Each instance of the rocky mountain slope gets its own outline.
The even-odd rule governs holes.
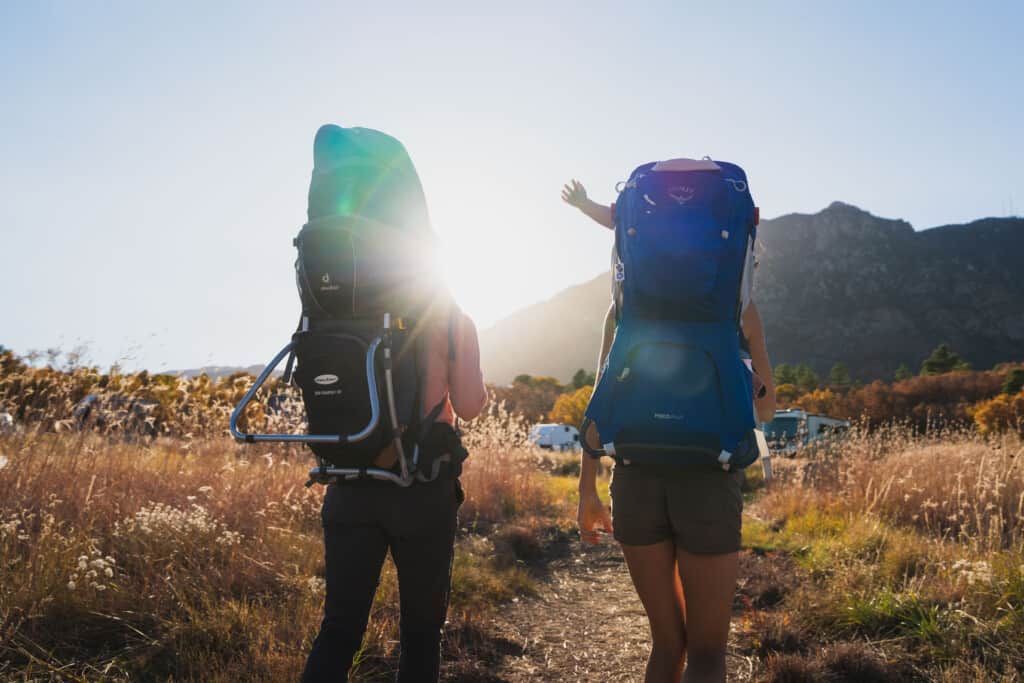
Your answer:
[[[917,232],[905,221],[880,218],[853,206],[836,202],[817,214],[791,214],[763,221],[759,228],[759,265],[755,281],[756,297],[765,321],[772,362],[806,362],[823,375],[836,361],[846,363],[854,379],[889,379],[902,362],[915,370],[937,343],[946,342],[978,368],[987,368],[999,362],[1024,359],[1024,218],[987,218],[964,225],[947,225]],[[609,301],[609,279],[606,275],[561,292],[549,300],[519,311],[481,333],[484,374],[490,382],[506,383],[517,374],[552,375],[566,381],[578,368],[594,368],[600,336],[600,323]]]

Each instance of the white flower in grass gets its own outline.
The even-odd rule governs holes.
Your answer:
[[[72,591],[76,589],[76,582],[72,580],[67,583],[67,588]]]

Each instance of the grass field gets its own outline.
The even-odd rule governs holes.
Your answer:
[[[0,678],[7,680],[112,680],[295,681],[319,622],[323,591],[319,507],[322,490],[303,486],[309,459],[302,449],[236,445],[222,437],[163,437],[138,443],[82,432],[39,432],[27,429],[0,435]],[[969,431],[914,436],[903,428],[862,433],[812,458],[777,463],[778,479],[764,487],[753,467],[744,536],[749,558],[772,561],[741,579],[736,629],[740,650],[754,662],[757,679],[769,681],[882,680],[1017,681],[1024,663],[1024,455],[1018,437],[983,437]],[[470,430],[473,453],[463,479],[469,497],[461,512],[451,611],[445,643],[447,680],[474,680],[497,655],[489,650],[488,619],[504,604],[534,591],[549,539],[570,532],[576,497],[572,461],[527,450],[509,436],[510,423],[493,420]],[[397,604],[393,571],[386,569],[355,678],[384,681],[394,662]]]
[[[319,510],[323,488],[303,486],[311,459],[299,448],[240,447],[223,438],[162,438],[140,445],[83,433],[43,433],[25,431],[0,438],[0,679],[296,681],[319,622],[324,586]],[[531,578],[515,559],[539,529],[569,523],[568,509],[557,488],[537,472],[535,455],[487,447],[487,431],[473,435],[477,453],[462,479],[471,496],[461,510],[462,527],[455,564],[447,657],[474,666],[468,653],[487,646],[480,636],[487,614],[501,603],[531,590]],[[364,680],[388,669],[396,634],[397,605],[394,572],[387,565],[357,672]]]
[[[781,559],[778,570],[759,577],[763,605],[749,604],[741,626],[750,651],[763,661],[766,679],[775,681],[834,680],[837,669],[845,672],[846,680],[911,680],[982,681],[1020,680],[1024,669],[1024,452],[1018,437],[983,438],[971,432],[949,432],[915,437],[902,428],[860,434],[811,460],[782,464],[780,479],[756,495],[744,527],[744,545],[755,553]]]

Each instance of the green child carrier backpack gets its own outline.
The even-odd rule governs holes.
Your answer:
[[[614,208],[616,262],[613,266],[618,324],[611,349],[586,412],[586,421],[594,423],[604,447],[599,452],[588,449],[591,455],[609,454],[619,461],[683,465],[718,464],[726,469],[746,467],[757,458],[750,371],[741,358],[741,284],[756,235],[757,214],[743,169],[723,161],[678,159],[638,166],[623,185]]]
[[[266,368],[235,412],[231,426],[233,434],[242,441],[302,441],[310,447],[319,465],[311,471],[311,483],[363,478],[385,479],[404,486],[437,478],[445,461],[457,468],[466,454],[452,426],[436,422],[448,399],[425,410],[422,401],[423,326],[443,315],[448,326],[449,358],[454,355],[450,311],[440,310],[436,273],[430,268],[433,243],[422,187],[406,150],[395,138],[375,130],[324,125],[314,139],[314,168],[309,190],[308,220],[293,241],[298,253],[294,271],[303,314],[291,341]],[[237,430],[237,417],[272,370],[287,357],[284,382],[293,382],[300,390],[310,433],[303,435],[243,434]],[[389,446],[398,455],[395,470],[376,468],[373,461]]]

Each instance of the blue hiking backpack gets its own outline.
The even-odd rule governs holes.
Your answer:
[[[633,171],[615,203],[615,247],[617,256],[613,267],[618,325],[610,351],[585,415],[595,425],[605,449],[590,455],[608,454],[618,461],[682,465],[719,464],[726,469],[746,467],[757,458],[752,397],[752,374],[741,358],[741,287],[747,256],[756,236],[757,214],[743,169],[729,162],[682,160],[644,164]]]

